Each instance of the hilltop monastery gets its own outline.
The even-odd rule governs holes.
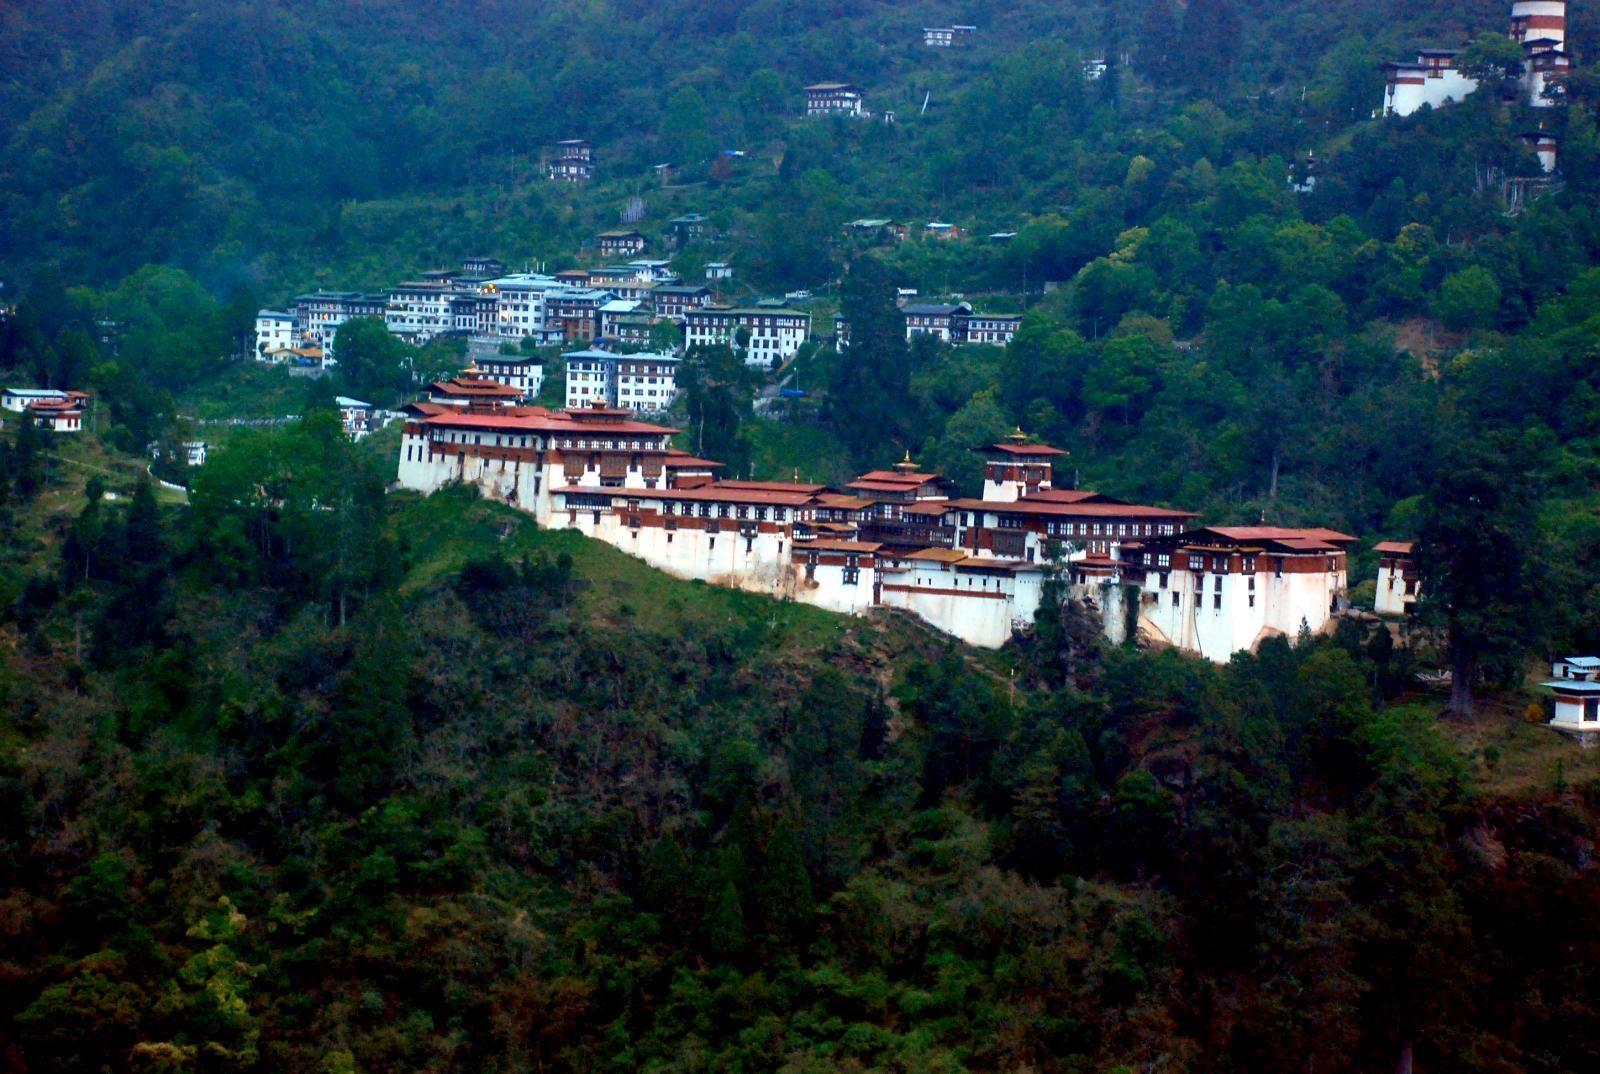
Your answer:
[[[1269,637],[1322,631],[1346,600],[1349,534],[1265,526],[1194,528],[1194,513],[1128,503],[1090,491],[1055,488],[1054,466],[1068,453],[1015,435],[989,449],[981,498],[954,498],[941,476],[920,471],[908,458],[892,469],[868,472],[839,489],[811,483],[718,479],[721,464],[673,449],[671,428],[638,420],[627,410],[603,405],[554,411],[499,398],[477,386],[467,402],[442,395],[408,406],[398,466],[399,485],[425,493],[456,483],[473,484],[485,495],[530,513],[545,527],[573,529],[609,543],[674,576],[774,595],[851,615],[877,607],[899,608],[970,644],[995,648],[1032,624],[1052,574],[1100,613],[1107,636],[1122,641],[1129,631],[1221,662]]]

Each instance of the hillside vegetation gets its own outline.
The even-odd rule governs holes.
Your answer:
[[[1,1006],[9,1067],[26,1071],[1125,1070],[1375,1070],[1413,1053],[1420,1070],[1581,1070],[1595,1062],[1595,940],[1573,924],[1600,893],[1589,847],[1600,802],[1600,761],[1521,721],[1512,697],[1471,723],[1438,723],[1435,699],[1409,693],[1410,657],[1354,626],[1293,649],[1278,640],[1222,669],[1179,656],[1105,648],[1072,605],[1046,615],[1030,641],[978,658],[901,619],[860,620],[664,578],[618,552],[458,491],[386,497],[332,418],[239,439],[200,474],[191,509],[159,511],[142,485],[113,504],[63,474],[34,489],[7,481],[6,532],[55,535],[16,546],[6,570],[27,580],[0,628]]]

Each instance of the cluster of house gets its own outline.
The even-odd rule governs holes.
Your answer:
[[[864,218],[848,222],[844,227],[845,234],[852,239],[887,244],[907,241],[912,235],[912,229],[910,225],[890,219]],[[923,237],[931,241],[947,241],[965,238],[967,231],[958,225],[941,221],[929,221],[922,225],[920,230]],[[1000,241],[1015,237],[1013,233],[996,233],[989,238]]]
[[[255,354],[263,362],[323,367],[336,362],[335,341],[339,326],[356,317],[380,318],[391,333],[411,343],[424,344],[441,335],[465,337],[475,358],[532,397],[539,389],[544,367],[536,360],[498,355],[502,344],[530,341],[541,346],[575,345],[618,350],[652,346],[666,335],[681,335],[685,346],[725,343],[740,349],[748,363],[767,366],[792,358],[810,335],[810,315],[775,299],[740,306],[719,303],[711,286],[682,282],[664,259],[635,258],[625,263],[544,273],[508,273],[500,261],[473,257],[459,271],[433,270],[380,294],[321,291],[298,296],[287,310],[260,310],[257,315]],[[600,236],[602,251],[639,252],[644,239],[636,232],[617,231]],[[708,279],[718,284],[733,274],[725,262],[708,265]]]
[[[0,408],[31,417],[38,427],[54,432],[75,433],[82,430],[85,415],[91,400],[89,395],[81,391],[25,388],[6,388],[0,395]]]
[[[851,615],[877,607],[901,608],[969,644],[996,648],[1033,622],[1049,578],[1059,573],[1072,593],[1096,608],[1108,636],[1119,640],[1131,632],[1221,661],[1266,637],[1322,631],[1346,599],[1346,553],[1356,538],[1329,530],[1261,526],[1196,528],[1193,512],[1133,504],[1090,491],[1054,488],[1054,467],[1066,453],[1016,434],[989,449],[981,498],[956,498],[939,475],[920,471],[909,459],[890,469],[869,472],[838,488],[803,481],[769,482],[719,478],[720,464],[672,448],[673,429],[638,420],[631,409],[599,403],[557,411],[528,406],[476,379],[466,384],[436,385],[428,401],[408,406],[398,466],[399,485],[426,493],[461,482],[533,515],[544,526],[575,529],[614,545],[673,575],[780,596]]]
[[[1532,108],[1547,109],[1563,102],[1564,83],[1572,68],[1572,59],[1566,48],[1567,21],[1565,0],[1513,0],[1509,35],[1524,51],[1522,86],[1524,102]],[[1440,48],[1419,49],[1415,62],[1394,62],[1383,65],[1385,84],[1379,114],[1406,116],[1426,106],[1438,107],[1461,100],[1478,88],[1478,81],[1456,67],[1459,50]],[[1546,175],[1557,170],[1560,138],[1541,122],[1517,136],[1537,157]]]
[[[965,301],[950,303],[922,303],[911,301],[912,295],[900,297],[897,303],[905,321],[905,333],[908,343],[919,336],[928,336],[952,345],[974,344],[1004,346],[1011,342],[1021,325],[1023,317],[1019,314],[978,313]],[[841,352],[849,347],[850,327],[841,314],[835,317],[835,347]]]

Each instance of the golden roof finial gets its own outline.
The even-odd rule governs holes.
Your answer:
[[[916,469],[916,464],[912,461],[908,448],[905,452],[903,460],[895,465],[895,469],[907,472],[914,472]]]

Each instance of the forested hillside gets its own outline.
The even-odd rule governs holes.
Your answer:
[[[1499,705],[1476,721],[1440,723],[1385,628],[1287,646],[1280,638],[1223,669],[1177,655],[1105,648],[1074,606],[1058,605],[1020,649],[978,658],[898,619],[861,621],[665,578],[607,547],[456,492],[421,500],[381,493],[385,464],[344,443],[332,414],[236,444],[201,473],[188,510],[160,511],[143,483],[91,481],[24,441],[5,469],[5,622],[0,628],[0,1062],[13,1071],[1100,1071],[1374,1071],[1413,1055],[1418,1071],[1580,1071],[1597,1063],[1597,940],[1578,924],[1600,893],[1592,849],[1600,764]]]
[[[492,247],[509,261],[557,257],[616,217],[623,193],[645,192],[663,220],[680,201],[741,218],[759,214],[776,193],[773,162],[792,154],[832,175],[841,201],[877,215],[978,213],[987,220],[1039,212],[1120,176],[1107,165],[1173,107],[1202,95],[1249,100],[1243,114],[1261,117],[1255,144],[1225,147],[1211,162],[1222,167],[1240,153],[1302,153],[1333,124],[1363,117],[1377,104],[1376,62],[1419,42],[1458,42],[1473,28],[1503,26],[1506,3],[1274,3],[1269,0],[1199,0],[1190,28],[1173,3],[811,3],[798,0],[522,3],[464,0],[443,17],[435,6],[393,0],[355,5],[329,0],[284,5],[247,1],[53,4],[23,0],[0,13],[0,278],[25,283],[44,262],[60,265],[71,283],[110,284],[148,262],[178,264],[214,290],[302,288],[313,281],[376,287],[400,271]],[[896,129],[826,133],[792,127],[803,84],[829,77],[861,82],[875,107],[899,111]],[[567,136],[595,140],[602,160],[602,189],[577,196],[542,183],[537,166],[542,148]],[[704,179],[712,152],[731,146],[751,152],[747,168],[712,188],[650,194],[650,165],[668,159]],[[1081,58],[1127,52],[1136,66],[1094,94],[1075,75]],[[921,27],[953,21],[980,25],[974,48],[940,53],[921,46]],[[1574,36],[1586,48],[1597,22],[1580,4]]]

